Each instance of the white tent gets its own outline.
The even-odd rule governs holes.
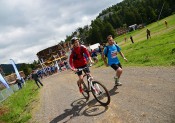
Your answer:
[[[97,48],[101,45],[99,43],[95,43],[97,44],[90,45],[88,49],[90,50],[99,49]]]
[[[137,24],[132,24],[134,25],[129,26],[129,28],[133,28],[131,29],[136,30]]]

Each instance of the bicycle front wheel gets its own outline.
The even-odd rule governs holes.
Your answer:
[[[97,81],[93,81],[92,83],[93,87],[91,87],[92,93],[95,98],[101,105],[106,106],[110,103],[110,96],[108,91],[104,85]]]

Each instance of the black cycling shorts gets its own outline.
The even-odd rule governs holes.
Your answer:
[[[80,68],[85,68],[84,71],[83,69],[84,73],[90,73],[89,67],[88,67],[87,66],[88,65],[83,65],[85,66],[79,67],[76,69]],[[78,71],[80,72],[77,72],[78,77],[79,76],[82,75],[82,71]],[[87,68],[86,68],[84,67],[87,67]]]
[[[116,71],[119,67],[122,68],[122,66],[119,62],[119,64],[112,64],[111,67]]]

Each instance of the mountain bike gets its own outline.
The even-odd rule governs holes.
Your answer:
[[[92,93],[94,97],[101,105],[106,106],[110,103],[110,97],[109,93],[107,89],[103,84],[98,81],[94,80],[92,76],[88,73],[85,73],[83,76],[83,81],[82,81],[80,86],[82,87],[83,91],[82,90],[82,94],[86,99],[87,100],[88,100],[90,96],[89,92],[93,92]],[[86,69],[88,67],[83,67],[85,68],[80,68],[76,70],[78,71],[82,71]],[[87,79],[87,84],[85,84],[85,76]]]

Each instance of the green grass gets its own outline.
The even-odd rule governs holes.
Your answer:
[[[146,26],[145,28],[131,32],[128,33],[115,38],[115,41],[117,41],[119,45],[122,49],[122,51],[128,60],[128,62],[125,62],[119,55],[119,58],[121,62],[124,66],[175,66],[175,19],[175,15],[173,15],[159,21]],[[146,29],[149,29],[151,32],[151,39],[147,40],[146,37]],[[99,62],[95,65],[98,67],[103,65],[103,61],[99,59]],[[132,35],[135,43],[133,45],[131,42],[129,38],[130,35]],[[168,28],[165,27],[164,23],[165,19],[168,23]],[[124,37],[127,37],[127,41],[125,43],[124,41]]]
[[[8,99],[4,101],[0,107],[1,112],[0,115],[0,122],[11,123],[22,123],[26,122],[32,117],[30,112],[32,107],[32,105],[31,104],[35,102],[38,96],[37,95],[39,91],[38,91],[37,87],[33,81],[27,81],[25,87],[24,87],[20,90],[11,95]]]

